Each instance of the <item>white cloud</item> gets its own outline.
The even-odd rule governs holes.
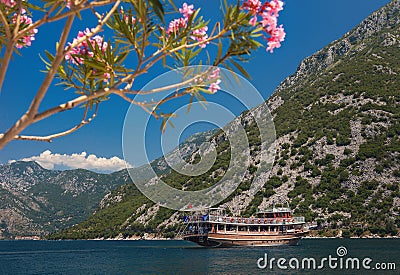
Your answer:
[[[115,156],[110,158],[98,157],[96,155],[92,154],[87,155],[86,151],[79,154],[80,153],[75,153],[71,155],[63,154],[53,153],[49,150],[46,150],[39,155],[21,159],[23,161],[35,161],[43,167],[47,169],[54,169],[56,165],[71,169],[75,169],[79,168],[96,171],[97,172],[112,172],[117,171],[123,169],[127,167],[131,168],[133,166],[123,160]]]

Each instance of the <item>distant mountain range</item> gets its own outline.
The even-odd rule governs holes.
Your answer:
[[[0,238],[12,238],[19,235],[41,235],[73,225],[81,221],[92,213],[103,196],[120,185],[127,182],[120,173],[109,175],[99,174],[81,169],[66,171],[54,171],[45,169],[35,162],[17,162],[0,166],[0,221],[1,225]]]
[[[19,236],[42,236],[52,232],[61,230],[83,221],[89,217],[98,207],[101,199],[119,186],[131,182],[126,170],[121,171],[110,174],[101,174],[82,169],[62,171],[47,170],[35,162],[25,162],[19,161],[10,164],[0,165],[0,239],[7,239]],[[181,152],[183,157],[189,156],[201,143],[212,135],[216,131],[207,132],[193,135],[180,145],[186,149]],[[170,169],[162,156],[151,163],[155,171],[160,174],[167,173]],[[145,181],[149,180],[148,175],[142,173],[148,165],[131,169],[131,173],[137,173],[138,177]]]

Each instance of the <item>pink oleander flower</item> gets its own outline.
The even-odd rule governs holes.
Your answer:
[[[266,50],[267,51],[271,51],[269,52],[273,53],[273,51],[275,48],[279,48],[281,47],[281,43],[278,41],[277,41],[272,40],[268,41],[268,46]]]
[[[286,34],[284,30],[283,25],[278,26],[280,27],[275,28],[271,34],[272,38],[276,39],[282,42],[283,41],[284,41]]]
[[[108,83],[109,83],[109,80],[111,77],[110,73],[107,73],[107,72],[103,74],[103,79],[104,77],[103,82]]]
[[[208,78],[209,80],[218,79],[220,78],[220,68],[217,68],[213,70],[211,74]]]
[[[208,77],[207,79],[210,81],[213,81],[213,83],[211,83],[208,89],[211,93],[215,93],[222,88],[218,85],[221,83],[220,74],[220,68],[215,68]]]
[[[178,29],[185,28],[187,25],[187,23],[185,19],[183,18],[178,18],[180,19],[175,19],[169,23],[169,26],[167,30],[167,34],[169,35],[173,33],[176,33],[180,30]]]
[[[22,38],[22,41],[19,41],[16,45],[17,48],[21,48],[25,46],[26,47],[31,46],[31,42],[35,40],[34,34],[38,33],[37,32],[37,29],[34,29],[34,31],[30,33],[32,34],[26,36]]]
[[[182,7],[183,8],[179,8],[179,11],[183,16],[186,20],[188,20],[190,16],[194,13],[194,5],[187,5],[187,3],[184,3]]]
[[[220,68],[216,67],[218,68],[213,69],[209,75],[205,78],[204,78],[201,76],[196,77],[194,81],[194,85],[199,85],[203,87],[207,86],[208,84],[208,90],[212,93],[214,93],[221,89],[219,85],[221,83],[220,74]]]
[[[0,3],[4,4],[9,7],[14,7],[16,4],[15,0],[0,0]]]
[[[122,14],[123,18],[126,23],[134,23],[132,24],[136,23],[136,18],[133,16],[132,15],[129,19],[129,16],[126,14],[125,13],[123,8],[121,5],[120,12]]]
[[[284,41],[286,34],[282,25],[278,26],[278,20],[279,12],[283,9],[284,1],[277,0],[273,0],[267,1],[263,4],[258,0],[244,0],[242,7],[243,10],[248,10],[252,16],[249,21],[249,25],[256,26],[258,21],[258,16],[262,16],[261,24],[265,32],[270,36],[266,39],[268,40],[267,47],[267,51],[273,52],[274,49],[281,47],[281,42]]]
[[[189,5],[185,2],[182,7],[178,10],[183,16],[183,18],[175,19],[170,22],[168,28],[166,32],[168,35],[175,34],[181,29],[187,27],[188,20],[190,16],[194,13],[194,5]],[[209,27],[205,26],[204,27],[194,30],[190,33],[190,38],[197,41],[201,43],[198,47],[205,48],[208,43],[209,45],[209,41],[205,41],[209,38],[207,32]]]
[[[277,21],[278,23],[277,17],[268,12],[264,12],[263,14],[262,12],[262,20],[261,22],[263,27],[266,28],[266,32],[274,30],[277,26]]]
[[[191,34],[191,38],[199,42],[203,42],[205,43],[200,44],[201,49],[202,48],[205,48],[208,43],[209,45],[209,41],[205,42],[206,41],[208,38],[208,33],[207,35],[208,28],[209,27],[205,26],[201,28],[196,30],[193,30]]]
[[[31,46],[31,42],[35,40],[35,34],[38,33],[38,29],[33,29],[29,31],[28,31],[24,37],[16,43],[16,48],[21,48]],[[24,14],[26,13],[25,9],[21,9],[21,14],[19,20],[21,30],[32,25],[33,23],[32,18],[31,18]],[[12,21],[14,25],[17,21],[17,16],[16,12],[13,16]]]
[[[106,50],[108,45],[101,36],[97,35],[87,40],[84,40],[68,51],[65,56],[65,60],[70,61],[76,65],[83,64],[85,56],[93,57],[94,53],[90,50],[88,40],[92,47],[95,47],[96,43],[101,50],[103,54]],[[72,45],[78,42],[78,40],[82,38],[86,35],[90,33],[90,30],[87,28],[84,32],[80,31],[78,33],[77,38],[74,38],[72,43],[69,42],[67,47],[64,49],[68,49]]]
[[[271,0],[271,2],[269,2],[266,8],[266,10],[275,15],[278,16],[278,14],[283,8],[284,3],[282,1],[278,0]]]
[[[202,84],[204,81],[205,80],[201,77],[197,77],[194,81],[195,84]]]
[[[249,20],[249,24],[253,26],[256,26],[257,22],[257,15],[255,15]]]
[[[128,23],[134,23],[132,24],[136,23],[136,18],[133,16],[132,15],[130,19],[129,16],[125,14],[123,16],[125,22]]]
[[[271,37],[266,40],[268,40],[268,44],[267,51],[269,51],[272,53],[275,48],[280,48],[281,46],[281,42],[283,42],[285,38],[286,34],[282,25],[281,25],[275,29],[270,33]]]
[[[211,84],[210,85],[208,89],[211,93],[215,93],[222,88],[218,85],[222,82],[221,81],[219,78],[217,81]]]
[[[21,9],[20,21],[20,25],[31,25],[33,22],[31,18],[24,14],[27,12],[23,9]],[[14,25],[17,21],[17,14],[15,13],[12,20],[12,21]]]
[[[250,12],[250,13],[255,15],[259,12],[262,5],[261,1],[257,0],[245,0],[242,6],[242,9],[251,11]]]

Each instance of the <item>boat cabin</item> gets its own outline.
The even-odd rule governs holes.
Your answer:
[[[274,219],[292,219],[293,217],[290,208],[283,207],[279,208],[274,208],[264,210],[257,213],[257,217],[261,218]]]

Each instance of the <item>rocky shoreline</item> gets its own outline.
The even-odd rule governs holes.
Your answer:
[[[133,241],[148,240],[159,241],[182,240],[179,239],[160,237],[153,234],[147,234],[147,233],[142,236],[136,236],[124,237],[121,235],[114,238],[103,238],[87,239],[83,240],[100,241]],[[347,238],[350,239],[399,239],[400,236],[386,236],[382,237],[373,233],[372,235],[368,235],[359,237],[354,236]],[[312,236],[304,236],[303,239],[346,239],[342,237],[338,236],[334,237],[320,236],[316,236],[310,235]],[[8,240],[48,240],[37,236],[26,236],[22,237],[18,236],[17,238],[13,239]],[[3,239],[6,240],[8,239]]]

